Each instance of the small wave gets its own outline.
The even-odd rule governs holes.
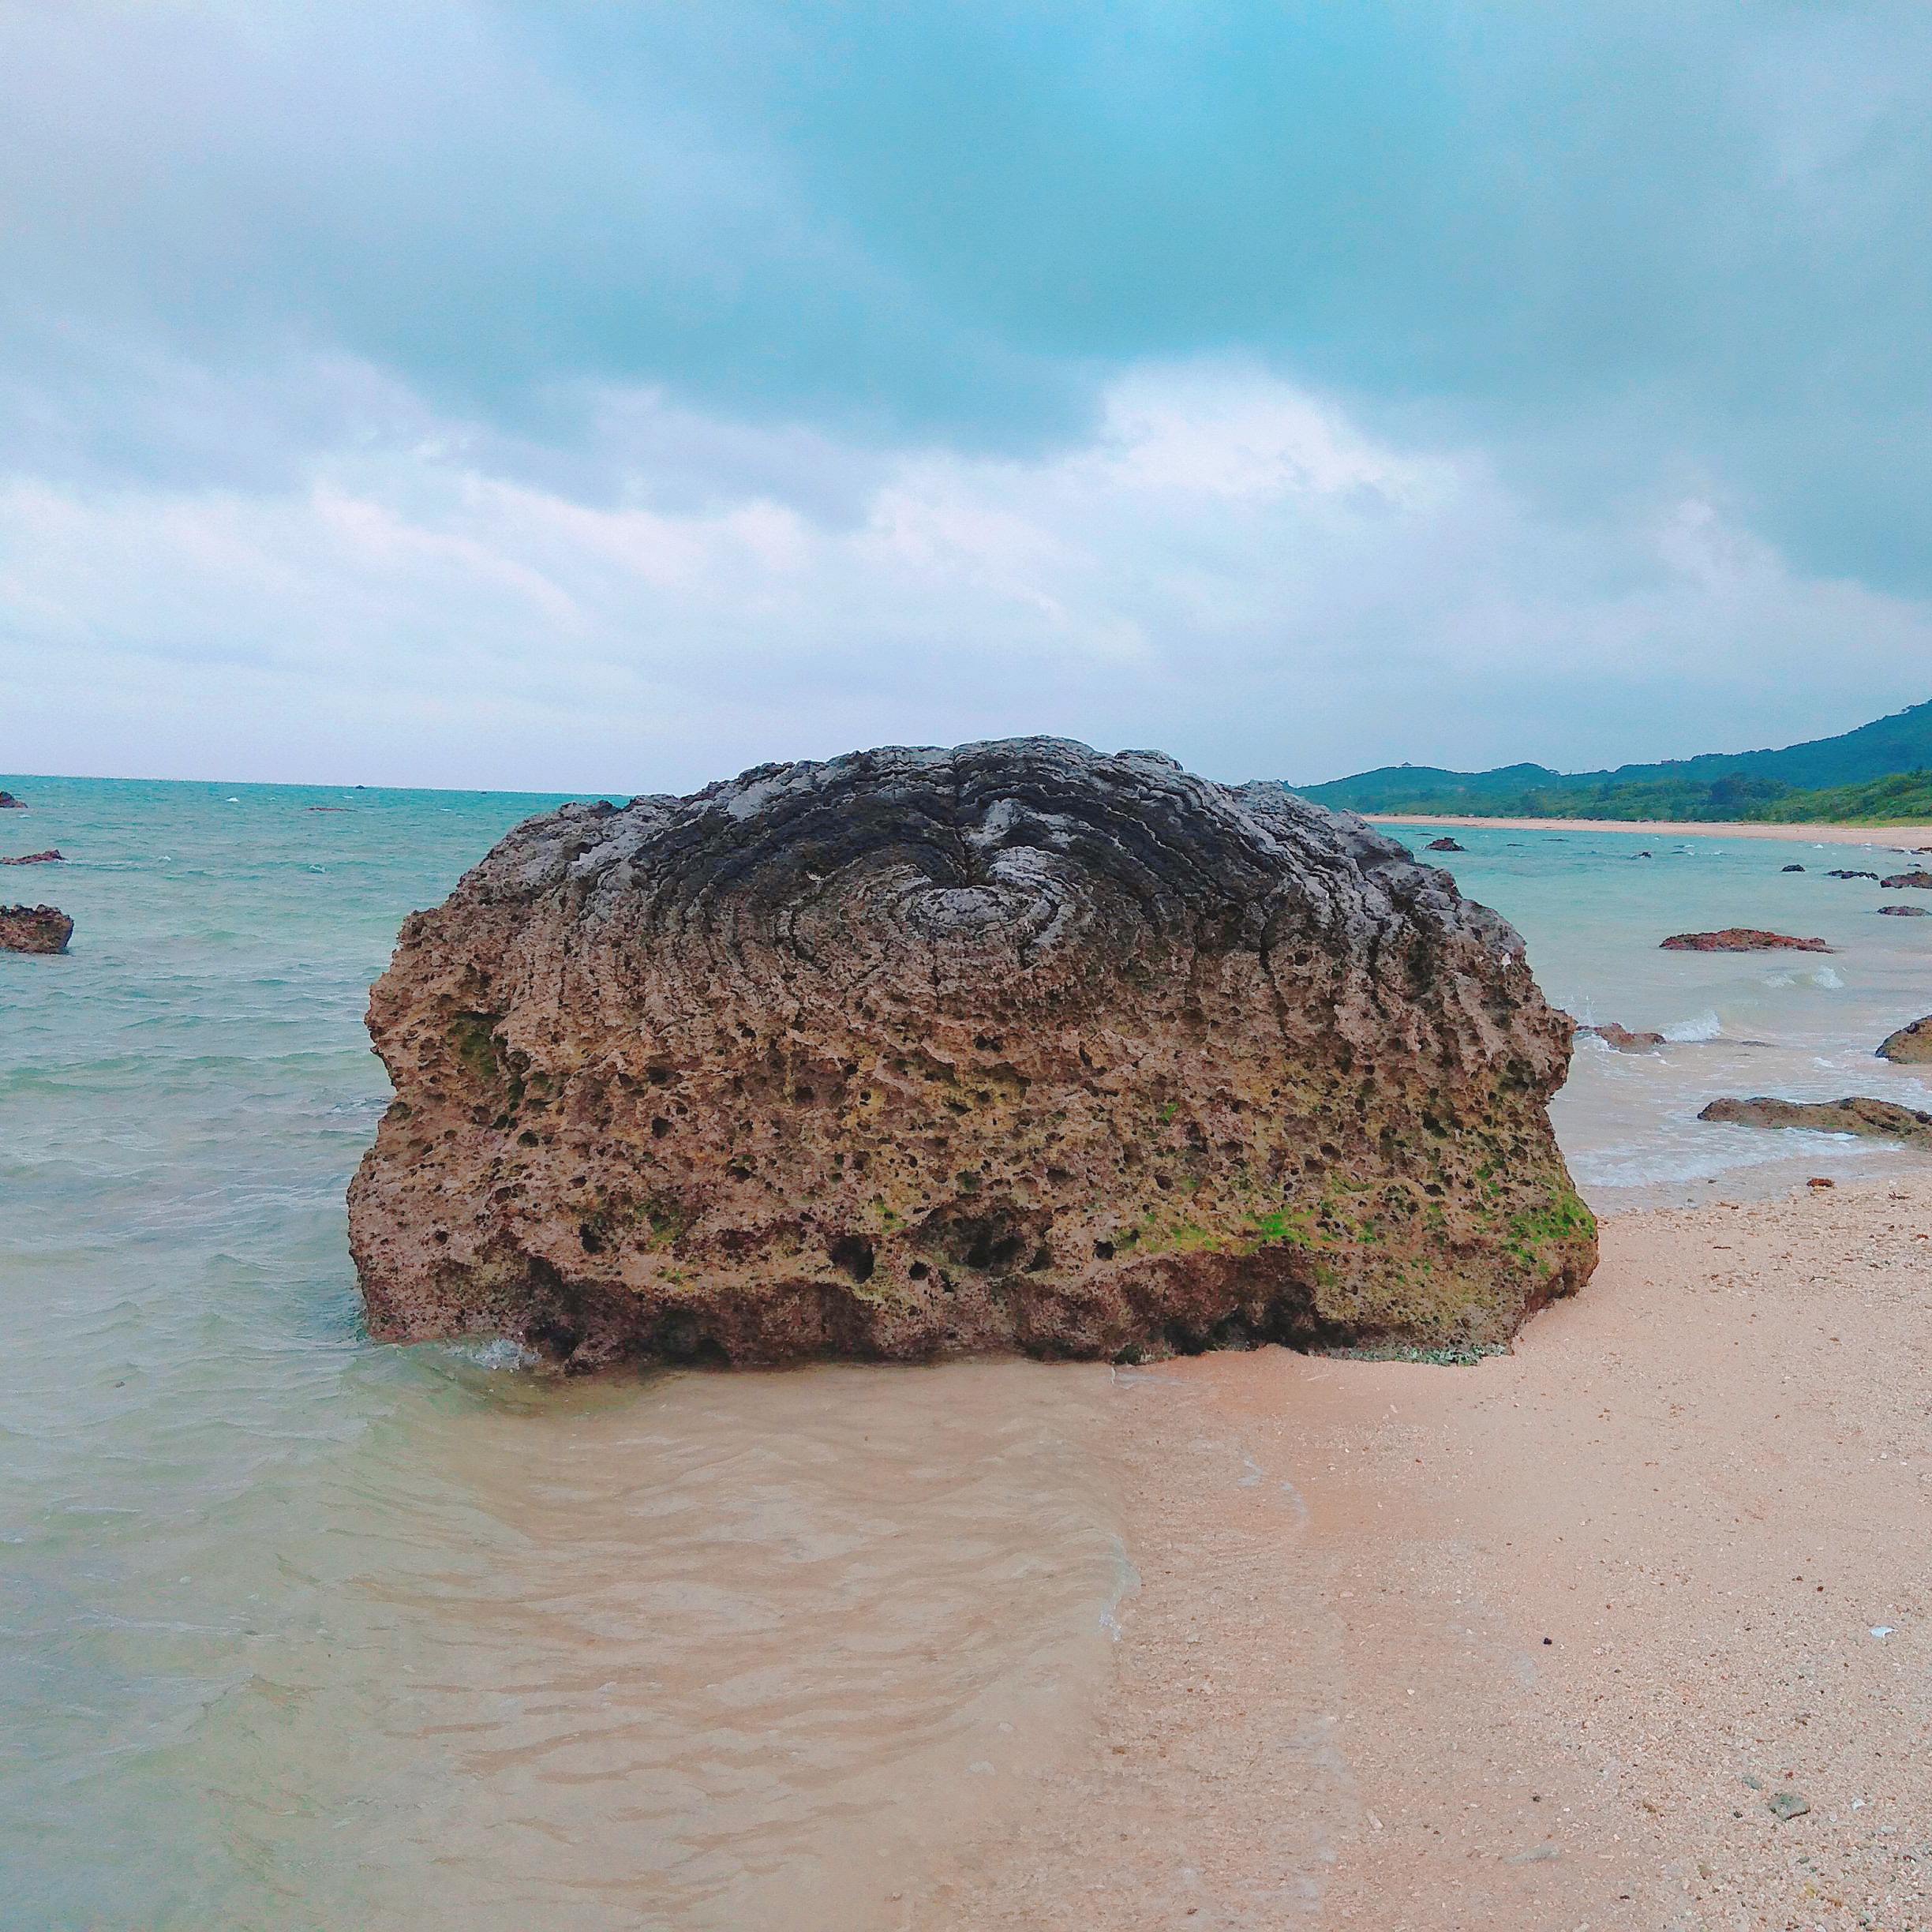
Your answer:
[[[481,1342],[447,1344],[450,1354],[489,1372],[522,1372],[534,1367],[540,1358],[535,1353],[512,1339],[500,1337]]]
[[[1668,1025],[1661,1029],[1667,1041],[1675,1043],[1687,1043],[1713,1041],[1720,1037],[1722,1030],[1720,1019],[1714,1010],[1708,1009],[1693,1018]]]
[[[1834,969],[1828,965],[1818,968],[1811,975],[1812,984],[1829,990],[1841,990],[1845,983]]]

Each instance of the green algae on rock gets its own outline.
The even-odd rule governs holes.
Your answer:
[[[435,911],[411,916],[369,1016],[397,1095],[350,1189],[350,1239],[374,1332],[392,1339],[505,1333],[575,1368],[618,1358],[753,1362],[1009,1349],[1088,1358],[1251,1341],[1462,1351],[1504,1343],[1529,1311],[1587,1280],[1596,1256],[1595,1225],[1572,1188],[1545,1110],[1568,1065],[1572,1023],[1542,998],[1511,927],[1369,826],[1264,786],[1222,788],[1151,752],[1103,755],[1064,740],[1033,739],[763,767],[689,797],[561,808],[512,832]]]

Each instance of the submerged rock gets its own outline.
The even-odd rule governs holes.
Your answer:
[[[1453,837],[1442,837],[1428,842],[1425,849],[1431,852],[1451,853],[1462,853],[1466,851]]]
[[[23,905],[0,906],[0,949],[38,954],[54,954],[66,952],[73,930],[73,921],[54,907],[44,904],[32,908]]]
[[[1806,872],[1806,867],[1801,863],[1788,863],[1780,869],[1784,874],[1803,873]]]
[[[1829,878],[1843,880],[1863,879],[1877,882],[1880,876],[1876,871],[1852,869],[1833,869],[1825,875]]]
[[[1919,1064],[1932,1062],[1932,1016],[1927,1016],[1893,1032],[1875,1050],[1877,1056],[1900,1064]]]
[[[1265,785],[1224,789],[1151,752],[1104,756],[1063,740],[1034,739],[763,767],[689,797],[566,807],[514,830],[436,910],[411,916],[369,1005],[369,1029],[398,1092],[350,1189],[350,1239],[373,1331],[388,1339],[508,1333],[575,1368],[616,1357],[757,1362],[1002,1348],[1084,1357],[1248,1339],[1463,1346],[1506,1339],[1529,1311],[1589,1278],[1595,1224],[1574,1193],[1545,1110],[1568,1065],[1571,1023],[1543,1000],[1513,929],[1380,833]]]
[[[1762,1097],[1750,1099],[1721,1099],[1712,1102],[1697,1116],[1700,1120],[1771,1128],[1793,1128],[1900,1140],[1914,1145],[1932,1146],[1932,1114],[1872,1098],[1850,1097],[1829,1103],[1798,1103]]]
[[[1632,1031],[1616,1022],[1578,1025],[1578,1034],[1592,1035],[1603,1040],[1608,1046],[1618,1051],[1649,1051],[1665,1044],[1665,1036],[1659,1032]]]
[[[1759,929],[1729,928],[1715,931],[1679,934],[1661,942],[1661,950],[1735,953],[1751,951],[1787,949],[1829,953],[1835,949],[1822,938],[1795,938]]]
[[[14,866],[51,863],[64,863],[64,856],[57,849],[51,848],[42,852],[16,856],[0,856],[0,865]]]
[[[1902,904],[1893,904],[1878,908],[1880,915],[1911,918],[1928,917],[1927,908],[1920,906]]]

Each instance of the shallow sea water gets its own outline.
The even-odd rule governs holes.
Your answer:
[[[1077,1739],[1132,1582],[1104,1453],[1109,1372],[1017,1363],[553,1383],[521,1371],[510,1350],[376,1347],[363,1335],[343,1232],[343,1189],[388,1097],[361,1013],[405,912],[433,902],[536,798],[15,779],[32,810],[0,814],[0,852],[61,846],[69,866],[0,872],[0,895],[57,900],[78,923],[69,957],[0,962],[0,1926],[851,1926],[897,1923],[891,1893],[945,1841],[1024,1799],[1026,1775]],[[1581,1184],[1597,1206],[1759,1192],[1806,1172],[1880,1172],[1907,1157],[1870,1144],[1700,1125],[1692,1117],[1713,1092],[1871,1093],[1932,1106],[1924,1082],[1870,1058],[1881,1034],[1932,1007],[1932,922],[1876,919],[1877,888],[1818,876],[1858,849],[1675,841],[1634,862],[1635,837],[1464,832],[1460,882],[1518,922],[1550,995],[1576,1012],[1670,1031],[1684,1043],[1646,1057],[1584,1048],[1556,1114]],[[1657,953],[1664,932],[1735,923],[1824,934],[1843,949],[1832,957],[1717,959]]]

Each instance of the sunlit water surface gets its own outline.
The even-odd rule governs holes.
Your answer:
[[[70,957],[0,959],[0,1284],[9,1320],[0,1387],[0,1926],[854,1927],[890,1923],[898,1879],[1005,1803],[1078,1733],[1132,1581],[1103,1452],[1108,1371],[1016,1363],[553,1383],[522,1372],[507,1351],[378,1348],[363,1336],[345,1243],[342,1190],[388,1097],[361,1016],[404,912],[430,903],[538,799],[17,779],[31,811],[0,814],[0,852],[60,846],[67,866],[0,872],[0,895],[57,900],[78,923]],[[1932,921],[1878,919],[1876,887],[1822,878],[1856,850],[1670,841],[1625,836],[1462,832],[1460,882],[1517,921],[1549,994],[1576,1013],[1669,1032],[1678,1043],[1653,1056],[1583,1049],[1556,1115],[1583,1191],[1600,1207],[1762,1190],[1804,1172],[1880,1172],[1908,1157],[1870,1144],[1702,1125],[1694,1112],[1715,1092],[1868,1093],[1932,1106],[1923,1081],[1870,1058],[1881,1033],[1932,1007]],[[1831,957],[1703,958],[1657,953],[1666,931],[1735,923],[1822,934],[1841,948]]]

